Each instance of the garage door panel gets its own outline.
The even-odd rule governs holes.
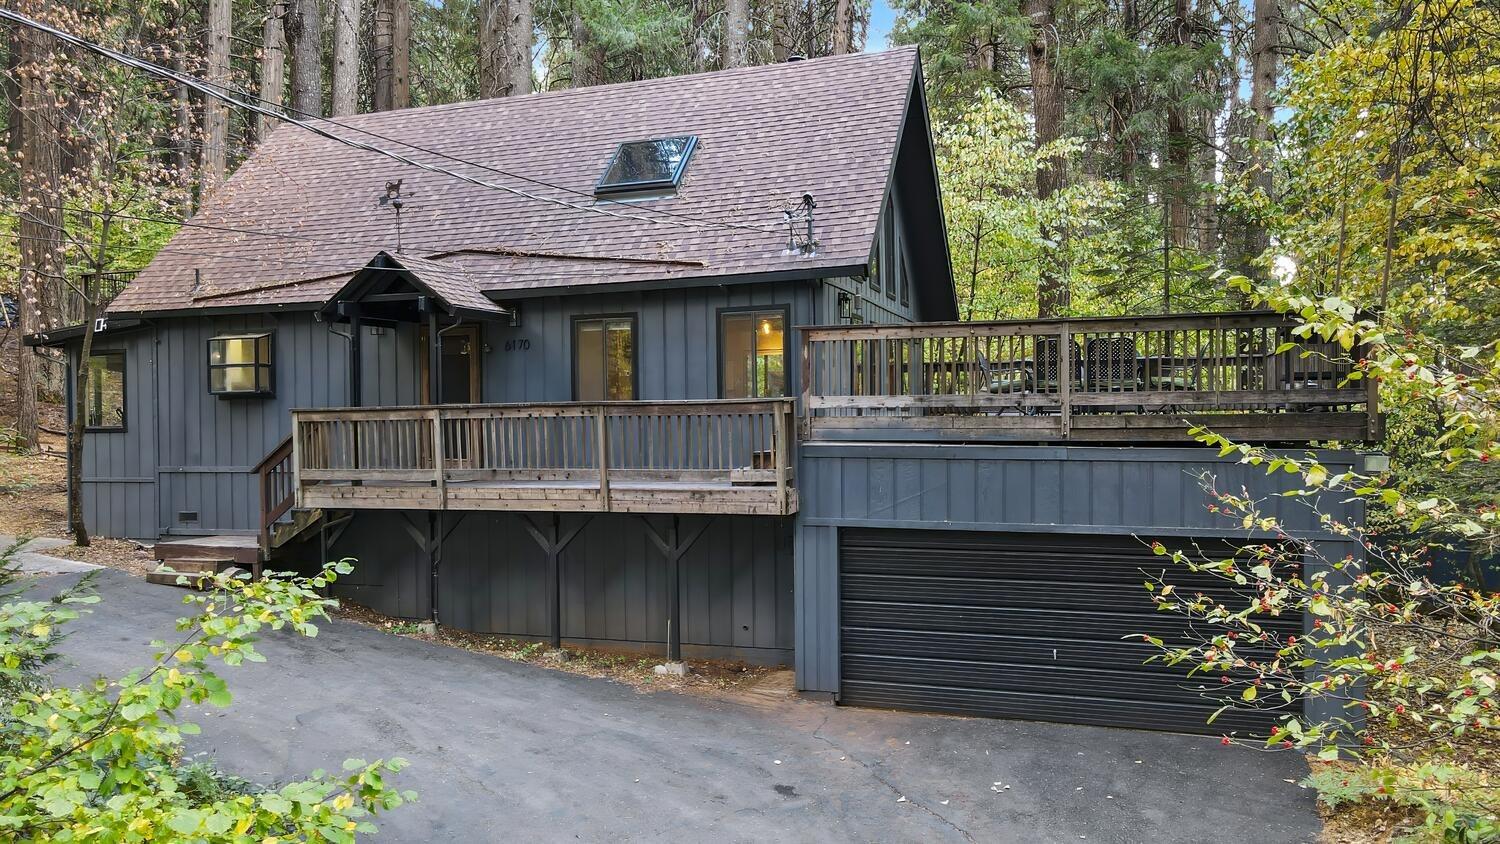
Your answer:
[[[1203,725],[1217,708],[1183,703],[1142,702],[1108,697],[1062,697],[1052,694],[1033,694],[1000,690],[953,689],[904,683],[894,684],[857,680],[844,682],[840,703],[855,705],[937,712],[961,715],[1037,720],[1103,726],[1122,726],[1183,732],[1197,731],[1217,733],[1264,728],[1275,714],[1248,713],[1231,710],[1223,712],[1208,729],[1190,729],[1191,725]],[[1122,720],[1122,710],[1131,713],[1127,722]]]
[[[968,714],[1203,732],[1266,728],[1277,714],[1226,712],[1210,726],[1205,721],[1219,707],[1220,676],[1188,677],[1186,668],[1144,662],[1158,651],[1137,638],[1144,633],[1173,643],[1216,630],[1158,610],[1142,585],[1143,571],[1163,571],[1164,561],[1134,537],[844,529],[840,531],[841,702]],[[1224,602],[1243,602],[1217,578],[1176,567],[1169,578],[1184,593],[1202,592]],[[1221,539],[1197,542],[1202,554],[1230,557],[1233,548]],[[1272,620],[1270,627],[1284,635],[1301,631],[1301,617]],[[1252,657],[1269,651],[1250,645],[1244,655]],[[1178,547],[1193,548],[1193,540],[1179,540]]]
[[[911,577],[852,573],[841,586],[845,600],[887,600],[895,594],[912,603],[953,604],[1001,607],[1048,607],[1071,608],[1080,606],[1109,609],[1121,608],[1134,613],[1155,612],[1155,604],[1139,577],[1128,583],[1111,583],[1077,577],[1071,579],[1048,570],[1047,581],[1011,579],[964,577]],[[1244,606],[1249,600],[1249,593],[1238,593],[1219,582],[1201,587],[1188,586],[1173,577],[1172,581],[1184,595],[1201,593],[1216,601],[1232,607]],[[1059,583],[1067,583],[1067,589],[1058,588]]]
[[[1184,629],[1180,621],[1165,613],[1135,616],[1119,613],[996,607],[950,606],[932,604],[915,604],[851,602],[842,605],[842,626],[881,627],[909,630],[924,630],[1065,638],[1077,637],[1082,631],[1095,640],[1116,641],[1139,634],[1153,635],[1164,639],[1180,635]]]
[[[1166,665],[1164,661],[1145,662],[1160,651],[1142,640],[1096,641],[1058,637],[1050,639],[1032,636],[1001,636],[966,633],[940,633],[932,631],[907,631],[884,628],[851,628],[844,629],[842,648],[845,655],[881,655],[1007,663],[1111,669],[1127,664],[1134,671],[1177,677],[1185,675],[1185,669]],[[1269,657],[1271,650],[1243,648],[1239,650],[1246,659]]]
[[[843,658],[843,670],[864,680],[898,683],[920,676],[925,685],[982,690],[1001,688],[1015,692],[1076,696],[1091,696],[1106,692],[1112,697],[1135,700],[1179,703],[1196,698],[1211,712],[1222,704],[1216,689],[1200,677],[1188,678],[1186,670],[1166,671],[1143,671],[1132,668],[1081,667],[1058,664],[1001,663],[849,654]]]

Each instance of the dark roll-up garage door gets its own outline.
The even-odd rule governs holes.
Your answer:
[[[1267,727],[1276,714],[1226,712],[1208,726],[1205,721],[1221,705],[1203,695],[1218,693],[1219,675],[1188,677],[1186,670],[1143,661],[1156,651],[1147,643],[1124,638],[1142,632],[1173,642],[1189,628],[1183,616],[1156,611],[1144,586],[1144,572],[1172,566],[1134,537],[845,529],[840,531],[841,703],[1074,723],[1212,733]],[[1170,578],[1180,589],[1225,597],[1230,595],[1218,579],[1173,567]],[[1301,617],[1276,620],[1283,633],[1300,633]],[[1231,553],[1222,541],[1198,540],[1207,553]]]

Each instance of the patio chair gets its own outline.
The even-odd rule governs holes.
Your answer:
[[[1138,347],[1134,337],[1099,337],[1088,340],[1084,356],[1083,389],[1089,392],[1137,392],[1141,386],[1138,369]],[[1135,411],[1144,414],[1144,406],[1136,406]],[[1110,408],[1099,408],[1100,413]]]
[[[1043,393],[1057,393],[1061,386],[1060,370],[1061,366],[1061,344],[1057,337],[1038,337],[1035,344],[1035,361],[1033,377],[1036,391]],[[1070,341],[1072,348],[1070,371],[1066,375],[1071,386],[1081,381],[1082,365],[1082,354],[1077,341]]]

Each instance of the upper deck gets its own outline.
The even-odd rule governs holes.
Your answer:
[[[1190,425],[1201,425],[1235,439],[1258,443],[1373,442],[1381,437],[1374,381],[1363,380],[1356,364],[1365,351],[1293,336],[1293,323],[1275,312],[1253,312],[1023,321],[808,327],[801,329],[803,435],[814,440],[863,439],[1124,443],[1191,441]]]

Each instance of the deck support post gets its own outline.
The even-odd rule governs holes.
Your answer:
[[[358,305],[347,305],[351,329],[349,347],[348,401],[350,407],[358,407],[362,405],[362,324]]]
[[[439,571],[443,538],[443,514],[440,510],[429,514],[430,542],[428,552],[430,572],[430,602],[429,621],[434,625],[439,624]]]
[[[549,610],[549,642],[553,649],[561,648],[561,573],[560,556],[562,552],[590,521],[590,517],[585,517],[569,530],[562,531],[560,514],[553,513],[546,523],[538,525],[529,515],[521,513],[520,517],[525,528],[547,557],[548,596]]]
[[[715,517],[709,516],[695,529],[684,535],[681,530],[680,515],[673,514],[665,536],[657,530],[648,517],[641,516],[649,537],[668,562],[668,656],[671,661],[680,662],[682,658],[681,589],[681,559],[706,530]]]

